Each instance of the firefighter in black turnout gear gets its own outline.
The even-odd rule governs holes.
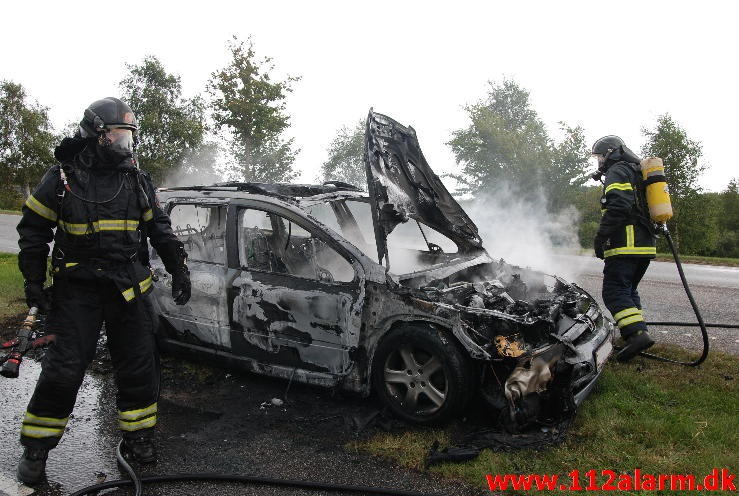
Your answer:
[[[86,110],[77,135],[64,139],[54,152],[60,164],[52,167],[26,202],[17,229],[20,236],[19,267],[24,277],[27,305],[47,309],[44,287],[50,241],[54,241],[51,264],[53,287],[47,322],[48,332],[57,335],[43,361],[41,374],[22,422],[21,442],[25,450],[18,467],[18,479],[30,485],[43,480],[47,452],[57,445],[66,427],[87,367],[94,356],[101,327],[104,322],[117,385],[118,426],[122,430],[125,450],[139,462],[154,462],[156,457],[151,437],[157,418],[159,375],[155,354],[154,323],[146,296],[152,289],[151,273],[139,258],[147,237],[172,277],[172,295],[177,304],[185,304],[190,296],[190,282],[183,245],[173,234],[168,215],[160,208],[149,176],[138,168],[135,157],[138,126],[131,108],[115,97],[94,101]]]
[[[640,160],[617,136],[605,136],[593,144],[592,155],[598,159],[598,171],[593,178],[599,179],[605,174],[603,194],[601,198],[602,219],[594,241],[594,250],[597,257],[605,260],[602,296],[605,304],[615,320],[626,345],[617,356],[618,361],[627,361],[654,344],[648,333],[637,288],[652,259],[656,256],[655,228],[649,216],[640,169]]]

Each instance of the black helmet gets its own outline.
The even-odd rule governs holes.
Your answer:
[[[129,158],[133,159],[138,142],[138,124],[132,109],[118,98],[108,97],[94,102],[85,110],[83,118],[79,125],[80,134],[83,139],[96,139],[98,151],[107,162],[117,164],[123,160]]]
[[[617,149],[622,146],[626,146],[623,140],[617,136],[613,135],[609,135],[601,138],[597,140],[594,144],[592,148],[592,155],[601,155],[607,157],[609,153]]]
[[[138,123],[132,109],[126,104],[119,99],[112,97],[108,97],[103,99],[95,101],[85,110],[83,119],[80,123],[80,134],[84,138],[96,137],[103,133],[115,128],[130,129],[135,136],[138,130]]]

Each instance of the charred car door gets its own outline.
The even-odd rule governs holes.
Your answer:
[[[226,238],[227,200],[202,202],[195,202],[191,199],[180,202],[175,200],[170,205],[169,213],[174,233],[183,244],[188,255],[188,264],[192,285],[192,296],[186,304],[181,306],[175,304],[171,297],[171,277],[165,270],[161,261],[157,258],[151,259],[155,276],[162,282],[157,285],[167,290],[157,291],[154,296],[155,302],[159,307],[160,313],[174,329],[175,335],[171,336],[179,341],[223,349],[229,349],[229,325],[227,303],[225,296],[228,277]]]
[[[238,272],[231,289],[231,347],[233,353],[251,358],[260,363],[334,375],[346,374],[351,364],[348,354],[348,344],[358,333],[359,322],[352,314],[360,294],[360,283],[349,257],[319,226],[280,206],[255,201],[232,206],[231,238],[237,247]]]

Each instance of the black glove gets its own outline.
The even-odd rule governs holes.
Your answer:
[[[174,302],[178,305],[183,305],[187,303],[191,296],[191,283],[187,266],[184,266],[172,274],[172,295]]]
[[[604,246],[606,239],[600,236],[596,235],[594,239],[594,243],[593,245],[595,256],[600,259],[605,259],[604,252]]]
[[[48,308],[46,292],[44,292],[43,283],[31,282],[26,281],[24,285],[25,294],[26,298],[26,302],[29,308],[36,306],[39,310],[39,312],[43,314],[47,313]]]

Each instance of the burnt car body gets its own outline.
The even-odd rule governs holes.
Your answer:
[[[232,183],[164,189],[158,195],[171,217],[174,230],[188,251],[193,293],[187,305],[175,306],[168,294],[171,281],[154,252],[151,265],[156,277],[153,302],[160,319],[160,339],[164,345],[219,357],[256,373],[369,395],[373,390],[400,418],[419,423],[438,423],[458,413],[476,396],[481,396],[501,414],[501,420],[517,427],[554,419],[573,412],[591,390],[612,350],[613,328],[593,298],[577,286],[558,278],[495,260],[484,250],[477,228],[426,163],[413,129],[371,111],[367,121],[365,157],[369,193],[342,182],[315,185]]]

